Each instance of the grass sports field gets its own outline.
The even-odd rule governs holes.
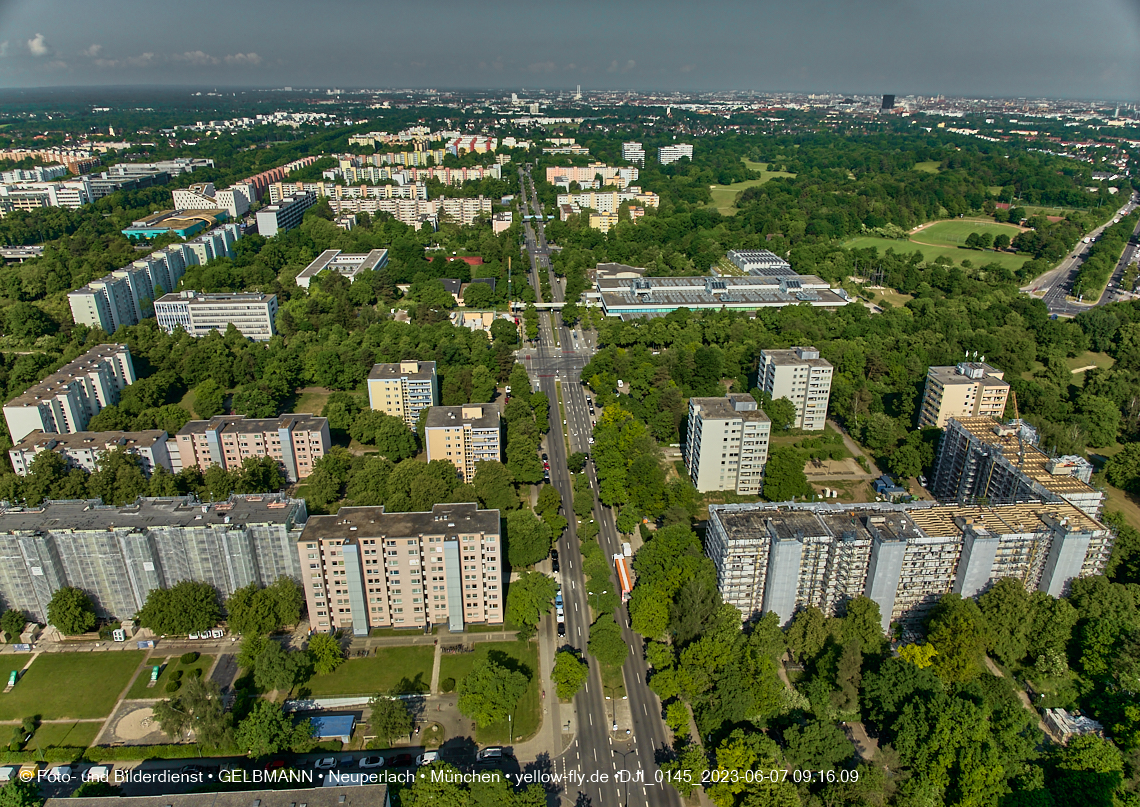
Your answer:
[[[991,251],[970,250],[953,246],[935,246],[907,241],[873,237],[859,237],[843,243],[845,249],[862,249],[873,247],[882,252],[892,248],[897,254],[910,254],[917,251],[921,253],[925,261],[929,262],[943,255],[956,264],[960,264],[962,260],[969,259],[975,267],[991,263],[997,263],[1015,271],[1029,260],[1028,256],[1009,253],[1002,253]]]
[[[11,692],[0,695],[0,720],[18,720],[28,715],[38,714],[43,719],[74,719],[106,717],[143,659],[145,653],[134,651],[42,654],[31,665]],[[5,657],[5,661],[14,661],[20,657]]]
[[[924,161],[915,163],[914,170],[932,173],[940,173],[940,161]]]

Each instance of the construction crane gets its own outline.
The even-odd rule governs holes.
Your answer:
[[[1010,392],[1015,414],[1015,421],[1017,432],[1017,438],[1019,447],[1018,454],[1018,468],[1022,467],[1025,455],[1024,441],[1021,421],[1019,415],[1016,397],[1016,392],[1011,388]]]

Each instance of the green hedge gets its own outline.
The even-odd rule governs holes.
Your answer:
[[[86,749],[85,758],[91,762],[104,762],[147,759],[179,759],[200,757],[204,755],[196,744],[170,744],[164,745],[129,746],[98,746]],[[210,754],[221,753],[211,751]]]
[[[0,764],[21,764],[27,762],[42,761],[52,763],[77,761],[82,758],[84,754],[88,749],[84,748],[64,747],[53,747],[38,751],[10,751],[0,752]]]

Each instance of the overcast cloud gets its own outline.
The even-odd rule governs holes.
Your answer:
[[[388,2],[381,0],[253,0],[199,7],[163,0],[0,0],[0,86],[180,84],[228,86],[501,88],[715,90],[804,91],[985,96],[1046,96],[1140,101],[1140,0],[875,0],[807,0],[704,2],[661,0],[581,0],[553,3],[540,0]]]

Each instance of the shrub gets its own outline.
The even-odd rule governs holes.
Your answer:
[[[440,688],[442,692],[447,693],[455,692],[456,684],[455,678],[444,678],[440,683]]]
[[[176,681],[181,681],[183,676],[184,672],[183,670],[174,670],[171,674],[171,680]]]
[[[172,693],[177,692],[181,685],[179,681],[175,680],[170,680],[165,686],[165,692]]]
[[[194,668],[189,671],[188,677],[192,679],[197,679],[202,677],[203,672],[201,668]]]
[[[197,652],[190,651],[184,654],[180,657],[180,662],[184,665],[192,664],[198,660],[201,655]]]

